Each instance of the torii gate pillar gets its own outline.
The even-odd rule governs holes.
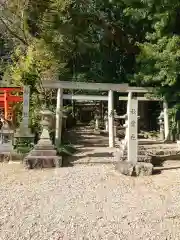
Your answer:
[[[111,90],[109,90],[108,97],[108,118],[109,122],[108,120],[109,126],[109,146],[110,148],[114,147],[114,141],[115,143],[114,138],[114,104],[113,91]]]

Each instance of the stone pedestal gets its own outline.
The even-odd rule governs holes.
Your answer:
[[[24,164],[26,168],[30,169],[37,168],[46,168],[57,167],[61,167],[62,163],[62,158],[58,156],[57,157],[57,152],[55,149],[55,148],[50,139],[49,130],[49,117],[50,117],[52,113],[50,111],[48,112],[47,110],[42,112],[43,117],[43,121],[41,122],[43,127],[42,133],[40,139],[37,144],[34,148],[24,160]]]
[[[24,122],[22,122],[21,121],[20,126],[16,131],[14,135],[14,146],[15,150],[14,153],[12,160],[17,160],[17,159],[21,160],[27,155],[34,145],[34,134],[32,134],[30,129],[29,129],[28,125],[24,124]]]

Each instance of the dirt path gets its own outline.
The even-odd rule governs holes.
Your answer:
[[[75,165],[76,164],[106,164],[110,163],[111,165],[114,161],[113,153],[118,150],[116,149],[118,148],[109,148],[108,146],[109,142],[108,138],[108,134],[99,134],[94,132],[94,130],[89,127],[78,127],[71,130],[67,132],[66,138],[77,150],[77,152],[71,156],[66,159],[67,163]]]

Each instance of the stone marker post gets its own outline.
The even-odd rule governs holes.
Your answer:
[[[136,97],[136,99],[132,99],[130,94],[128,97],[128,125],[127,132],[128,150],[128,162],[137,163],[137,158],[138,140],[138,133],[137,135],[138,127],[138,120],[137,122],[138,114],[138,102]]]
[[[120,172],[125,175],[133,176],[137,176],[141,175],[145,176],[153,174],[152,173],[153,165],[150,163],[143,162],[139,162],[140,159],[138,155],[138,103],[137,98],[132,98],[132,93],[130,92],[128,96],[127,117],[127,158],[125,155],[125,159],[121,157],[121,152],[119,153],[120,158],[117,164],[117,165],[116,169]],[[122,149],[122,154],[123,152],[126,149]]]
[[[62,122],[63,114],[62,112],[63,108],[63,89],[61,88],[60,87],[57,91],[57,97],[56,114],[56,124],[55,139],[56,147],[58,147],[61,143],[62,126]]]
[[[29,105],[30,91],[30,87],[28,86],[24,86],[23,91],[23,113],[22,120],[24,127],[24,128],[28,128],[29,122]]]
[[[168,105],[166,101],[163,102],[164,117],[164,128],[165,140],[168,140],[169,134],[169,122],[168,109]]]
[[[109,132],[109,146],[110,148],[114,147],[115,142],[114,139],[114,98],[113,91],[111,90],[109,90],[108,95],[108,116]]]

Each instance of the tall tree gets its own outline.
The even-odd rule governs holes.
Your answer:
[[[180,55],[179,47],[180,41],[180,28],[178,25],[179,19],[180,2],[175,0],[171,1],[157,1],[151,0],[144,3],[144,12],[148,13],[145,20],[147,19],[151,19],[151,31],[146,32],[146,40],[142,43],[137,43],[140,50],[139,56],[137,57],[136,72],[134,79],[134,81],[137,85],[146,86],[152,86],[156,88],[160,94],[165,96],[168,100],[178,100],[180,96],[180,67],[179,63]]]

